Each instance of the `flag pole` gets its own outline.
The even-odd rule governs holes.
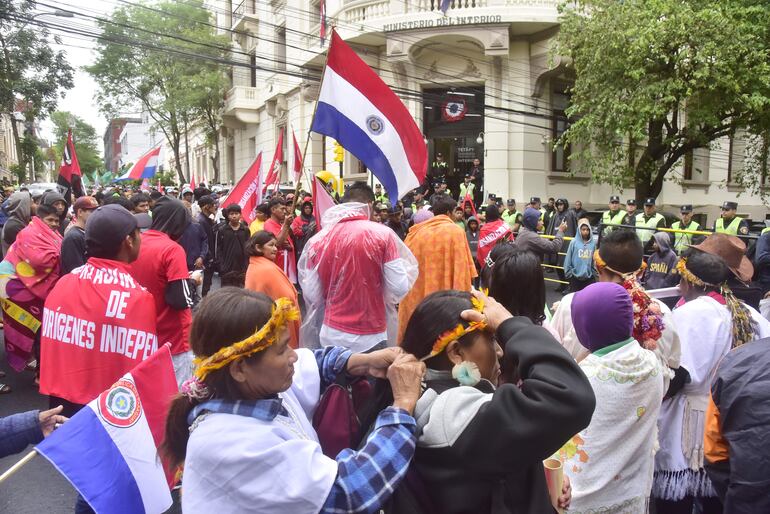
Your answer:
[[[34,458],[37,454],[36,450],[32,450],[15,464],[0,476],[0,483],[1,483],[21,469],[25,465]]]
[[[313,116],[312,114],[310,126],[308,130],[301,161],[301,168],[304,172],[304,166],[306,155],[311,137],[313,123],[317,110],[318,102],[318,98],[317,98],[314,105]],[[330,43],[326,50],[325,58],[319,85],[319,98],[322,89],[325,72],[327,66],[329,53],[332,43],[332,37],[335,31],[335,26],[332,25],[329,39]],[[298,200],[301,181],[297,179],[297,183],[295,187],[294,199],[289,213],[293,214],[295,212]],[[312,181],[309,185],[312,187]],[[311,181],[312,179],[312,173],[311,175]]]

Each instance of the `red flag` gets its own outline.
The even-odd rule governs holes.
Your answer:
[[[69,206],[71,193],[74,191],[76,197],[83,196],[81,177],[81,172],[72,137],[72,132],[70,128],[68,135],[63,151],[63,156],[57,181],[59,191],[64,197]]]
[[[292,130],[292,134],[294,145],[294,164],[293,168],[294,174],[294,181],[299,182],[302,170],[303,161],[302,154],[295,134]]]
[[[262,183],[261,165],[262,161],[262,152],[260,152],[251,166],[241,178],[226,198],[222,200],[221,204],[224,208],[233,203],[237,203],[241,207],[243,220],[248,224],[253,220],[256,207],[261,201],[263,188]]]
[[[335,201],[325,188],[323,181],[317,177],[313,177],[312,188],[313,204],[313,210],[317,226],[321,229],[321,221],[323,213],[329,208],[335,205]]]
[[[157,185],[157,190],[163,194],[165,194],[165,192],[164,188],[161,183],[161,179],[159,177]]]
[[[471,208],[473,216],[477,216],[477,213],[471,196],[470,192],[466,192],[466,194],[462,202],[462,207],[464,211],[466,205],[469,204]]]
[[[191,174],[190,187],[193,191],[196,189],[195,176],[194,174]]]
[[[278,141],[274,155],[267,177],[264,182],[264,190],[266,191],[271,185],[275,185],[277,189],[280,182],[280,167],[283,161],[283,143],[284,129],[282,128],[279,134]]]
[[[321,47],[325,44],[327,24],[326,15],[326,9],[325,0],[320,0],[319,4],[320,26],[320,33]]]

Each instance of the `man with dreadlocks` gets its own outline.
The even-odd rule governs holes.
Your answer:
[[[655,471],[652,491],[658,514],[691,512],[694,504],[700,505],[699,511],[705,514],[722,513],[722,506],[704,468],[704,439],[705,417],[712,378],[719,363],[731,349],[753,340],[770,336],[770,323],[755,310],[737,299],[726,283],[732,272],[724,259],[711,249],[716,245],[733,245],[737,248],[740,242],[736,236],[712,235],[699,245],[690,247],[690,251],[678,262],[677,269],[681,278],[679,286],[682,296],[673,312],[681,343],[681,365],[689,372],[690,380],[682,389],[663,402],[659,419],[660,449],[655,458]],[[744,255],[740,267],[752,266]]]
[[[638,279],[644,269],[642,244],[635,232],[630,230],[614,230],[602,239],[601,246],[594,254],[594,260],[598,274],[598,282],[612,282],[622,285],[631,297],[634,307],[633,336],[643,348],[653,351],[663,365],[664,373],[664,388],[668,390],[669,382],[679,367],[680,343],[670,309],[661,301],[651,297],[645,292]],[[557,334],[562,344],[578,362],[591,353],[578,338],[571,317],[571,306],[574,294],[567,294],[559,303],[548,326]]]

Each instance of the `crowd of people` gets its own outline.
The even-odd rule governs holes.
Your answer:
[[[311,195],[273,193],[250,213],[205,186],[173,192],[112,189],[73,199],[52,190],[34,198],[26,189],[5,192],[1,291],[6,358],[14,372],[34,372],[52,410],[27,412],[0,419],[0,456],[16,452],[45,436],[162,345],[169,344],[179,390],[170,407],[160,454],[179,470],[184,512],[371,513],[545,513],[566,510],[581,513],[770,513],[766,474],[770,453],[763,443],[770,425],[767,367],[770,323],[759,311],[770,284],[770,229],[747,247],[748,224],[736,216],[737,204],[726,202],[713,234],[703,233],[686,204],[671,233],[650,197],[639,214],[632,199],[624,212],[613,195],[599,226],[592,226],[581,202],[533,197],[523,210],[492,195],[481,206],[475,184],[483,172],[477,167],[454,198],[441,181],[433,191],[419,189],[392,203],[381,186],[351,183],[337,204],[317,214]],[[332,384],[343,386],[359,427],[339,416],[331,431],[352,433],[345,446],[330,446],[326,437]],[[560,489],[548,481],[543,460],[561,461],[564,479]],[[556,282],[564,298],[550,306],[546,301],[546,281]],[[75,512],[91,512],[86,500],[79,497]]]

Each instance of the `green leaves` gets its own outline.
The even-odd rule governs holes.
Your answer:
[[[206,131],[217,132],[221,123],[219,115],[225,92],[229,84],[223,68],[209,58],[225,59],[229,52],[229,38],[216,34],[208,11],[204,8],[202,0],[189,0],[184,2],[164,1],[126,6],[114,11],[110,20],[99,24],[104,37],[99,45],[97,62],[86,70],[96,79],[100,89],[99,103],[102,109],[110,115],[128,111],[148,110],[157,128],[163,132],[173,149],[177,171],[182,182],[189,180],[181,172],[180,143],[186,119],[190,128],[200,125]]]
[[[103,169],[104,165],[99,155],[99,140],[94,127],[78,117],[67,111],[57,111],[51,114],[51,120],[54,125],[54,138],[55,162],[60,163],[68,131],[72,127],[75,149],[81,169],[85,173]]]
[[[770,93],[770,3],[750,0],[592,0],[581,4],[578,9],[562,9],[562,24],[555,51],[572,59],[576,77],[568,113],[573,123],[559,143],[585,148],[583,154],[575,157],[599,180],[618,186],[634,181],[638,195],[658,195],[664,178],[688,150],[708,146],[737,126],[752,130],[768,124]]]

